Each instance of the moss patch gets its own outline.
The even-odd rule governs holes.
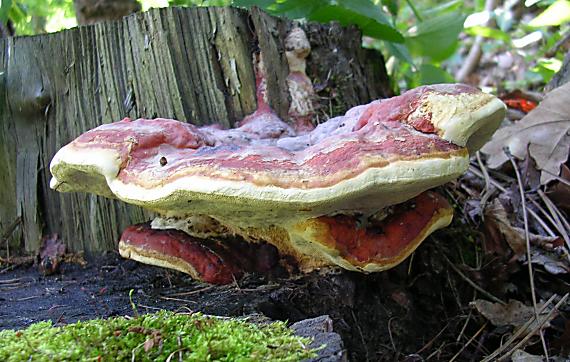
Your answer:
[[[8,330],[0,331],[0,361],[108,360],[129,360],[144,361],[166,360],[170,357],[172,361],[178,361],[181,354],[183,361],[295,361],[316,356],[308,347],[310,340],[293,335],[283,322],[277,322],[265,325],[258,325],[238,320],[226,320],[204,316],[198,313],[192,314],[177,314],[165,311],[149,314],[130,319],[121,317],[104,320],[100,319],[74,323],[61,327],[53,327],[51,322],[38,322],[21,331]]]

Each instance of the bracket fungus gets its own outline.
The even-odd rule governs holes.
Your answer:
[[[395,266],[407,257],[433,231],[448,225],[452,218],[452,209],[445,199],[429,189],[455,179],[468,169],[469,155],[480,148],[498,127],[505,114],[504,104],[496,98],[466,85],[443,84],[419,87],[395,97],[352,108],[345,115],[331,119],[308,132],[298,132],[272,113],[257,112],[236,128],[202,127],[167,119],[128,119],[100,126],[83,134],[60,150],[51,161],[51,187],[58,191],[84,191],[119,199],[151,210],[160,215],[150,224],[131,227],[123,234],[119,246],[122,255],[143,262],[183,270],[195,278],[214,283],[228,283],[245,272],[267,270],[277,266],[291,269],[291,261],[301,272],[334,265],[355,271],[376,272]],[[241,244],[232,243],[238,236]]]

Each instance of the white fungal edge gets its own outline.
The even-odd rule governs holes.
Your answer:
[[[52,160],[50,167],[53,177],[50,183],[50,187],[59,191],[67,191],[58,178],[59,173],[66,174],[77,170],[93,176],[104,176],[109,190],[118,198],[141,205],[151,203],[160,208],[162,202],[168,205],[170,196],[177,192],[187,192],[189,199],[202,195],[201,199],[208,199],[210,195],[222,195],[230,198],[257,200],[275,205],[287,203],[300,204],[317,204],[339,198],[344,199],[359,195],[364,189],[379,188],[376,190],[370,190],[370,194],[386,194],[387,199],[406,199],[400,196],[414,196],[427,189],[454,179],[467,170],[469,162],[466,153],[440,158],[395,161],[383,167],[372,167],[352,178],[344,180],[332,186],[312,189],[284,188],[270,185],[260,186],[244,181],[225,180],[193,175],[178,178],[173,181],[151,188],[147,188],[131,183],[124,183],[117,178],[121,158],[117,152],[103,149],[83,149],[74,147],[70,144],[61,149]],[[389,195],[395,191],[402,192],[404,195]],[[91,185],[100,191],[103,185]],[[377,206],[382,207],[394,202]]]
[[[453,96],[442,94],[431,93],[426,96],[424,107],[418,107],[412,116],[412,118],[422,113],[432,113],[431,121],[435,128],[442,131],[441,137],[446,140],[460,146],[467,146],[471,154],[478,150],[491,136],[499,126],[505,115],[506,107],[502,101],[491,95],[483,93],[477,94],[462,94]]]

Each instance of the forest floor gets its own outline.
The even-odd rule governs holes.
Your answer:
[[[266,280],[258,276],[250,276],[232,285],[214,286],[195,282],[184,274],[123,259],[114,252],[87,260],[87,264],[63,263],[56,274],[44,276],[30,259],[0,268],[0,328],[20,329],[40,320],[51,320],[57,325],[88,319],[134,314],[128,293],[133,290],[132,299],[139,312],[153,312],[159,309],[178,311],[199,311],[209,314],[225,316],[238,316],[260,313],[274,320],[296,321],[325,314],[330,315],[334,322],[334,330],[342,336],[350,361],[433,360],[449,361],[454,358],[459,361],[480,360],[497,349],[524,324],[533,317],[523,305],[508,303],[509,312],[499,311],[499,315],[514,315],[496,326],[491,314],[512,298],[523,300],[528,306],[530,291],[526,269],[518,263],[490,262],[478,269],[467,267],[478,255],[477,246],[470,238],[475,234],[458,220],[451,227],[426,240],[413,256],[397,267],[386,272],[369,275],[340,271],[311,274],[292,279]],[[550,355],[561,356],[568,353],[569,327],[563,316],[570,311],[567,301],[548,317],[548,328],[543,328]],[[539,270],[535,275],[534,288],[542,302],[555,294],[554,303],[568,290],[568,280]],[[543,354],[540,340],[531,324],[516,341],[528,336],[528,341],[515,352],[514,342],[507,351],[518,353]],[[497,300],[486,306],[479,298]],[[552,300],[546,311],[553,310]]]

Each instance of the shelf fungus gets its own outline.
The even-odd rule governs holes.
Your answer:
[[[416,88],[399,96],[352,108],[345,115],[332,119],[303,134],[279,119],[270,109],[259,110],[233,129],[210,126],[200,127],[168,119],[127,119],[98,127],[83,134],[60,150],[51,161],[51,187],[59,192],[82,191],[122,200],[155,211],[159,216],[150,223],[130,227],[123,234],[118,247],[122,255],[146,263],[178,269],[206,282],[225,284],[249,272],[285,273],[334,266],[367,273],[389,269],[408,257],[430,233],[449,224],[452,218],[452,209],[445,198],[429,190],[456,178],[468,169],[469,156],[487,141],[503,119],[506,109],[500,100],[466,85],[444,84]]]

